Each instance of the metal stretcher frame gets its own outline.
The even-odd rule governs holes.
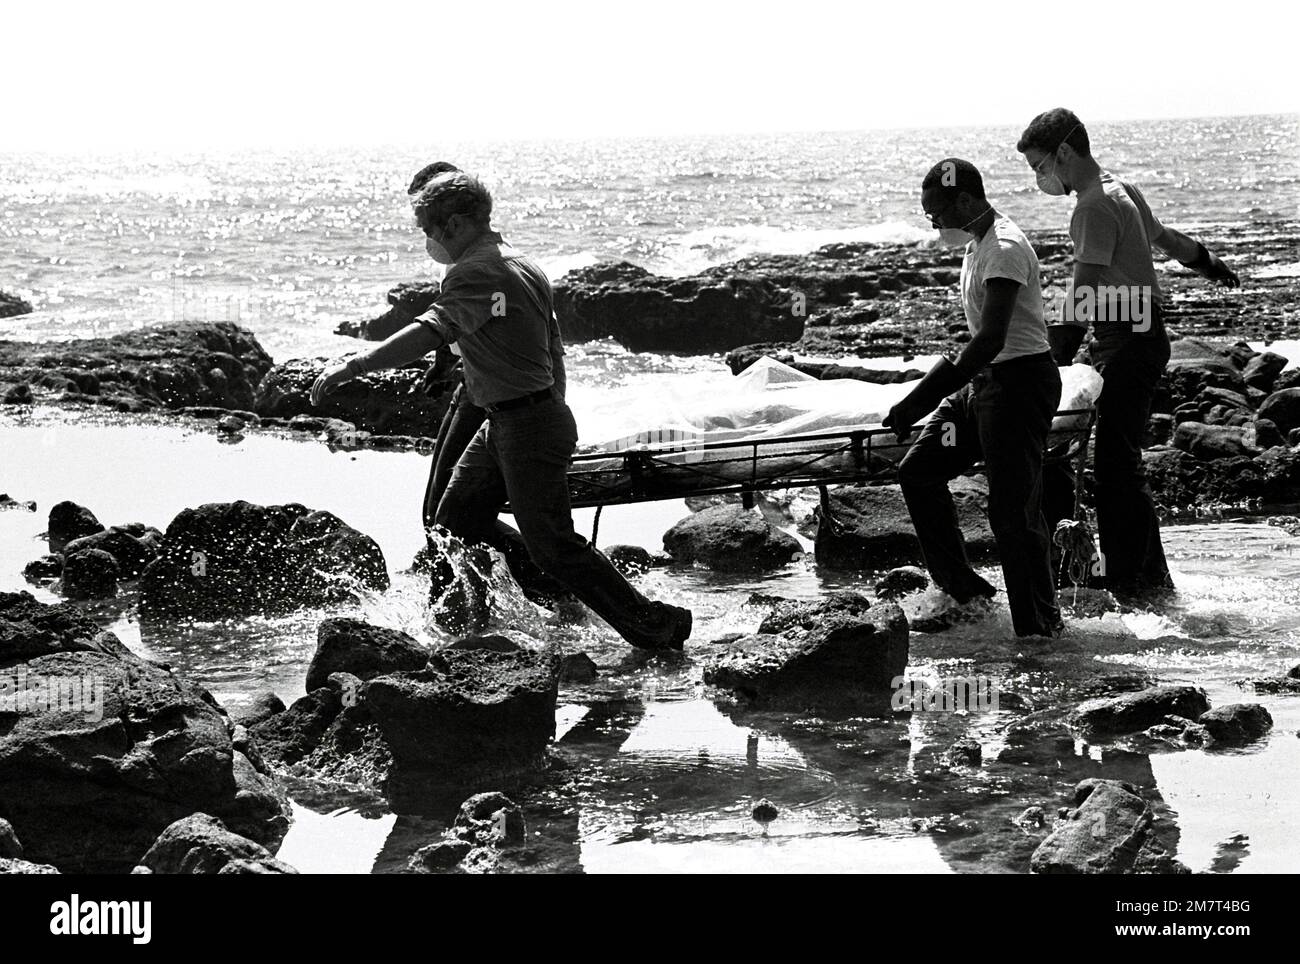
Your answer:
[[[897,465],[914,440],[898,442],[892,429],[864,428],[825,433],[747,440],[641,446],[623,451],[583,454],[573,457],[568,476],[571,504],[575,509],[719,494],[741,494],[748,502],[756,492],[775,489],[855,483],[883,484],[895,480]],[[1057,417],[1070,417],[1078,422],[1049,433],[1048,462],[1077,459],[1080,478],[1095,417],[1095,408],[1058,411]]]

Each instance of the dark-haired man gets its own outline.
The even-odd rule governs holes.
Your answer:
[[[1157,514],[1142,462],[1141,444],[1156,386],[1171,354],[1164,321],[1161,294],[1150,250],[1155,246],[1212,281],[1235,288],[1238,276],[1198,241],[1159,222],[1136,186],[1116,179],[1093,159],[1087,130],[1074,112],[1060,107],[1035,116],[1016,145],[1035,174],[1039,189],[1050,195],[1078,195],[1069,230],[1075,247],[1072,289],[1065,302],[1065,325],[1052,328],[1056,361],[1067,365],[1077,352],[1090,321],[1095,327],[1091,357],[1105,384],[1098,400],[1094,460],[1102,584],[1126,598],[1139,599],[1172,590],[1173,586],[1161,542]],[[1074,487],[1066,466],[1048,476],[1052,488]]]
[[[1057,636],[1062,628],[1050,566],[1050,540],[1041,507],[1043,453],[1061,392],[1061,379],[1049,351],[1036,253],[1019,228],[987,202],[980,172],[968,161],[950,157],[933,166],[922,182],[922,208],[946,244],[965,244],[959,294],[972,338],[954,362],[944,357],[888,415],[884,423],[906,439],[917,420],[934,411],[898,468],[900,482],[928,569],[936,585],[961,604],[995,595],[993,586],[975,572],[967,558],[948,483],[982,458],[986,466],[989,490],[989,518],[1000,556],[1016,636]]]
[[[691,611],[646,599],[573,528],[566,475],[578,436],[573,416],[557,387],[554,344],[559,337],[550,282],[535,262],[511,248],[491,226],[492,197],[476,178],[458,171],[435,176],[421,190],[414,205],[418,225],[426,236],[431,257],[450,266],[433,306],[415,322],[370,351],[325,371],[312,387],[313,404],[334,387],[366,371],[399,366],[449,343],[460,346],[468,399],[486,411],[488,416],[458,461],[434,519],[469,546],[484,543],[500,548],[497,513],[508,499],[530,557],[542,570],[560,581],[634,646],[680,649],[691,631]]]

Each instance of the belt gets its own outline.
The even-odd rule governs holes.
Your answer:
[[[550,400],[553,396],[553,390],[551,386],[536,392],[500,402],[484,405],[485,410],[489,415],[518,408],[537,404]]]

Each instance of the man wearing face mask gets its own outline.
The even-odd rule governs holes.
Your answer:
[[[988,204],[980,172],[966,160],[948,158],[935,165],[922,181],[922,207],[945,243],[966,245],[960,280],[961,299],[971,339],[955,361],[942,358],[905,398],[892,408],[883,423],[905,440],[917,420],[934,411],[899,467],[899,478],[927,568],[936,585],[961,604],[995,595],[994,587],[974,571],[967,558],[948,483],[982,458],[986,465],[989,490],[989,518],[1000,556],[1016,636],[1058,636],[1062,627],[1050,565],[1050,539],[1041,508],[1043,452],[1061,392],[1061,379],[1049,352],[1036,253],[1018,227]]]
[[[1105,384],[1098,400],[1094,458],[1097,515],[1103,575],[1100,584],[1134,601],[1174,589],[1161,542],[1154,501],[1143,469],[1141,446],[1155,388],[1171,354],[1158,278],[1152,259],[1153,245],[1217,284],[1239,286],[1238,276],[1199,242],[1159,222],[1136,186],[1116,179],[1091,157],[1088,133],[1076,114],[1062,107],[1035,116],[1017,144],[1043,192],[1050,195],[1078,194],[1069,229],[1074,246],[1073,285],[1065,306],[1067,324],[1051,326],[1054,355],[1060,364],[1071,363],[1091,321],[1096,335],[1090,355]],[[1049,492],[1073,491],[1074,481],[1069,467],[1061,464],[1048,473]],[[1048,500],[1062,506],[1074,500],[1064,495]]]
[[[420,192],[414,204],[417,222],[431,243],[430,254],[449,268],[433,307],[415,322],[370,351],[325,371],[312,387],[313,404],[338,385],[364,372],[403,365],[445,344],[459,344],[469,400],[485,410],[488,416],[458,461],[434,519],[469,546],[486,543],[502,550],[496,516],[507,499],[531,559],[604,619],[629,642],[642,648],[681,648],[691,632],[692,614],[686,609],[648,600],[573,528],[566,473],[577,441],[576,425],[562,394],[563,374],[556,364],[555,345],[559,338],[550,282],[535,262],[512,249],[491,226],[492,197],[476,178],[457,171],[436,176]]]

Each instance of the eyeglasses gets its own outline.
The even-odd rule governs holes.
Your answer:
[[[1065,144],[1075,131],[1082,125],[1077,123],[1058,143],[1051,151],[1046,153],[1042,159],[1036,164],[1032,165],[1032,170],[1037,174],[1042,173],[1040,169],[1046,162],[1049,158],[1054,158],[1057,151],[1062,144]]]

